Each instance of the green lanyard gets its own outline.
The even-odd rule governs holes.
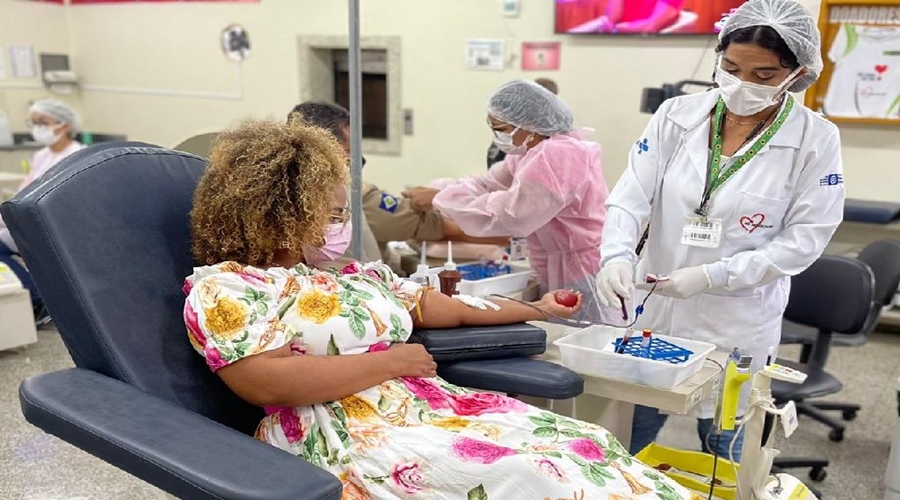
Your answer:
[[[763,148],[780,129],[789,115],[794,105],[794,97],[788,96],[787,103],[775,120],[761,135],[751,147],[736,161],[730,167],[723,171],[722,158],[723,140],[722,127],[726,106],[724,100],[720,98],[716,106],[713,124],[712,152],[704,194],[700,206],[695,212],[699,215],[704,216],[708,215],[708,209],[709,201],[713,193],[740,170],[747,163],[760,152]]]

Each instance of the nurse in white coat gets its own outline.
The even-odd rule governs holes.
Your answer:
[[[786,94],[805,90],[821,72],[820,39],[814,18],[793,0],[751,0],[730,16],[721,34],[715,80],[719,87],[709,92],[675,98],[662,104],[631,153],[627,169],[609,197],[601,250],[602,268],[596,281],[604,303],[615,304],[619,296],[640,301],[647,294],[646,274],[666,275],[671,279],[658,285],[638,326],[663,334],[713,343],[720,349],[730,351],[736,347],[752,357],[755,371],[764,365],[769,348],[777,348],[792,275],[800,273],[820,256],[842,218],[844,194],[839,133],[835,126]],[[667,418],[655,409],[636,407],[630,452],[635,453],[654,440]],[[710,452],[714,400],[702,402],[696,412],[703,451]],[[724,457],[734,437],[735,460],[739,458],[741,436],[725,432],[714,450]],[[650,231],[640,258],[636,249],[646,224]]]

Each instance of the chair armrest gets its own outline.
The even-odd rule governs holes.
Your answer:
[[[181,499],[231,499],[336,500],[341,497],[341,484],[333,475],[299,458],[167,401],[141,391],[130,385],[94,372],[77,368],[32,377],[21,383],[19,393],[22,410],[28,422]]]
[[[523,358],[509,358],[492,360],[464,361],[438,365],[438,374],[444,379],[456,385],[484,390],[551,399],[570,399],[583,393],[584,379],[575,372],[561,365],[546,361]]]
[[[419,329],[414,331],[407,342],[422,344],[438,363],[476,360],[534,356],[545,353],[547,341],[547,332],[539,327],[524,323],[503,325],[453,328],[447,329]]]

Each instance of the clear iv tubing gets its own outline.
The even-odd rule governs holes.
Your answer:
[[[617,328],[630,328],[634,326],[639,318],[644,313],[644,307],[648,299],[654,292],[659,282],[655,281],[648,294],[645,296],[640,305],[635,308],[634,319],[628,325],[618,325],[601,322],[593,322],[581,320],[574,320],[569,318],[565,318],[548,312],[528,302],[498,294],[490,294],[489,297],[495,297],[513,301],[527,306],[539,311],[544,314],[572,325],[586,327],[598,325],[601,326],[607,326]]]

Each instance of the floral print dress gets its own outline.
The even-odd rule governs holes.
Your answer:
[[[502,395],[475,392],[450,384],[439,378],[405,378],[391,380],[337,401],[297,408],[269,408],[255,436],[331,472],[342,481],[344,500],[415,498],[427,499],[556,500],[679,500],[692,498],[685,489],[631,457],[613,435],[600,427],[547,412]],[[352,265],[340,272],[315,270],[305,267],[260,269],[229,262],[198,268],[186,281],[185,319],[191,344],[205,359],[213,371],[248,356],[290,345],[293,355],[347,355],[386,349],[393,342],[404,342],[410,334],[417,302],[422,291],[416,283],[396,277],[385,264]]]

